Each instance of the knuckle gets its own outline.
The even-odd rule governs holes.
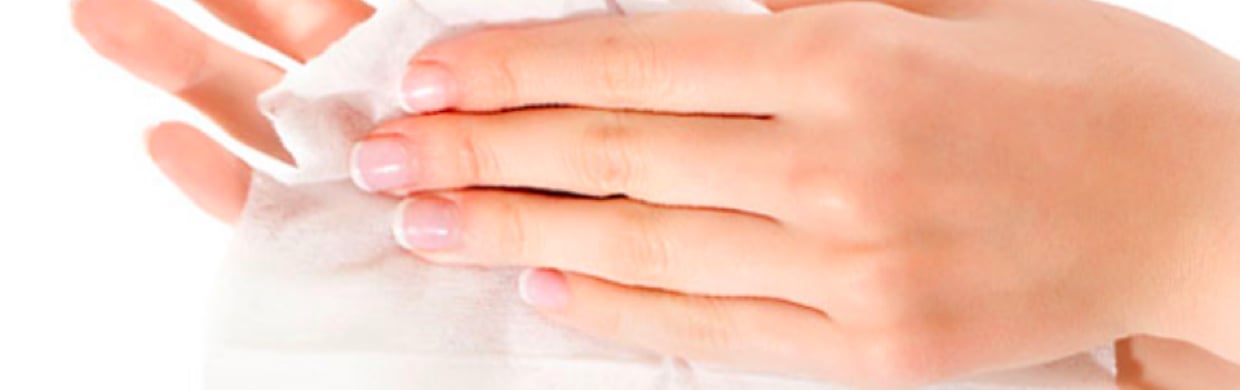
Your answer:
[[[877,324],[898,324],[902,326],[917,322],[916,309],[920,286],[919,272],[907,261],[897,258],[885,258],[875,255],[858,262],[860,270],[853,280],[850,297],[852,306],[869,313],[870,320]]]
[[[925,337],[913,332],[887,332],[875,337],[871,337],[863,348],[864,371],[868,373],[870,378],[880,378],[883,387],[907,388],[921,386],[935,381],[940,378],[939,359]]]
[[[468,96],[468,100],[486,100],[470,103],[486,106],[496,106],[507,107],[519,102],[523,92],[523,88],[518,77],[525,53],[518,48],[536,47],[537,41],[530,35],[518,29],[498,27],[465,33],[447,41],[430,44],[418,54],[418,58],[432,62],[445,62],[451,65],[453,75],[462,86],[457,92]]]
[[[454,129],[452,133],[457,135],[459,144],[457,148],[460,173],[464,183],[475,185],[482,184],[492,184],[504,175],[501,170],[502,165],[498,162],[495,150],[484,138],[481,131],[476,130],[478,126],[461,126]]]
[[[872,2],[855,2],[842,5],[834,10],[832,25],[821,27],[831,29],[830,33],[839,39],[833,43],[840,45],[835,49],[842,49],[853,55],[882,54],[908,47],[914,37],[913,30],[918,23],[904,12],[884,4]]]
[[[885,230],[888,223],[879,211],[886,198],[879,192],[869,190],[867,182],[854,180],[856,174],[848,171],[853,168],[829,167],[820,162],[805,162],[799,166],[786,169],[788,175],[783,186],[787,188],[788,204],[795,205],[801,217],[817,225],[844,234],[840,238],[849,237],[858,238],[875,236]],[[837,160],[827,164],[839,164]]]
[[[614,253],[621,254],[620,258],[627,261],[619,261],[616,265],[624,268],[623,273],[631,275],[633,282],[660,286],[670,283],[674,272],[669,252],[669,242],[661,227],[661,222],[655,212],[636,206],[621,214],[621,229],[616,231],[624,232],[616,244],[620,246]]]
[[[664,74],[654,40],[638,32],[633,26],[631,21],[622,19],[615,21],[617,28],[609,28],[597,38],[595,59],[600,70],[599,79],[604,96],[612,103],[623,106],[634,104],[636,96],[655,94],[667,89],[669,78]]]
[[[795,205],[800,216],[816,226],[835,230],[842,229],[845,237],[885,237],[897,233],[896,229],[906,222],[895,212],[908,198],[906,192],[913,190],[917,183],[910,179],[909,153],[906,148],[892,141],[878,129],[870,131],[866,134],[844,134],[840,132],[813,135],[828,141],[807,141],[806,148],[792,152],[779,169],[781,175],[779,184],[785,189],[782,194],[790,205]]]
[[[733,329],[726,325],[735,322],[722,320],[724,310],[717,300],[702,300],[700,313],[687,322],[684,329],[681,333],[690,341],[690,347],[685,349],[696,356],[705,357],[715,355],[720,351],[728,351],[734,343]]]
[[[579,157],[576,165],[585,182],[601,195],[608,195],[624,193],[631,187],[634,176],[634,165],[636,161],[633,154],[635,149],[633,145],[636,141],[636,134],[626,123],[626,115],[621,113],[604,113],[587,133],[584,147],[578,149]]]
[[[499,228],[499,237],[494,241],[498,247],[498,256],[517,262],[524,259],[533,259],[530,255],[534,253],[534,247],[535,243],[530,240],[534,236],[531,231],[534,227],[529,221],[526,211],[517,201],[509,200],[501,200],[494,204],[492,211]]]
[[[452,45],[468,66],[454,70],[465,73],[454,75],[470,87],[459,92],[469,94],[473,91],[485,91],[485,94],[478,94],[496,100],[488,103],[507,106],[521,102],[522,86],[517,76],[522,52],[513,48],[529,47],[535,42],[510,29],[498,28],[469,33],[457,38]],[[432,46],[431,51],[436,49],[440,46]]]
[[[488,141],[475,119],[463,115],[441,114],[437,115],[409,118],[401,133],[414,149],[412,154],[418,167],[418,185],[424,187],[457,186],[484,184],[502,176],[501,165],[497,160],[496,151]],[[435,169],[421,169],[426,167],[432,167]]]
[[[923,39],[917,37],[908,26],[899,25],[890,27],[871,28],[856,32],[843,45],[843,51],[849,54],[849,60],[841,62],[844,84],[852,98],[870,98],[865,101],[881,101],[898,95],[893,94],[891,89],[905,87],[912,80],[930,69],[927,52],[920,43]]]
[[[679,357],[693,359],[705,359],[716,358],[723,351],[729,351],[735,343],[734,330],[728,325],[736,322],[727,320],[723,304],[714,299],[693,299],[687,303],[693,305],[693,310],[679,310],[667,313],[666,320],[657,325],[660,329],[652,330],[663,336],[665,340],[657,340],[663,346],[670,346],[669,352]]]
[[[501,105],[508,106],[518,104],[523,101],[522,96],[521,85],[517,78],[515,69],[514,56],[511,51],[503,50],[491,61],[489,81],[485,86]]]
[[[839,55],[841,50],[853,48],[852,44],[862,32],[857,30],[866,30],[879,27],[871,24],[876,22],[873,15],[876,5],[869,2],[848,2],[837,5],[808,11],[791,17],[799,16],[811,20],[802,20],[797,23],[788,23],[790,27],[782,30],[784,41],[794,43],[785,52],[792,55],[804,55],[817,60],[839,60],[846,56]]]
[[[828,88],[844,95],[841,100],[869,97],[886,100],[891,97],[882,86],[902,84],[924,71],[935,51],[928,44],[937,40],[925,38],[930,32],[924,23],[888,6],[871,2],[851,2],[828,8],[823,16],[830,23],[812,23],[797,35],[788,38],[796,42],[790,50],[784,51],[801,70],[800,74],[815,75],[813,88]]]
[[[790,190],[786,193],[791,195],[790,204],[794,204],[800,207],[808,206],[811,210],[816,210],[815,215],[819,215],[846,211],[855,207],[854,202],[846,196],[844,184],[839,179],[838,174],[833,174],[830,168],[816,162],[795,163],[794,166],[787,169],[788,175],[784,186]]]

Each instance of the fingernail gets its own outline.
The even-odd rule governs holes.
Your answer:
[[[559,309],[565,307],[568,303],[568,288],[566,279],[561,272],[548,269],[531,269],[523,272],[519,278],[519,293],[522,300],[528,304],[541,309]]]
[[[460,244],[460,212],[459,207],[455,202],[441,197],[426,196],[405,200],[399,207],[394,225],[395,235],[398,242],[402,247],[412,250],[438,250],[449,249]]]
[[[419,62],[410,66],[402,83],[402,92],[404,107],[410,113],[421,113],[441,111],[448,108],[455,92],[455,86],[449,72],[444,66],[429,62]]]
[[[416,180],[416,163],[401,140],[393,137],[387,137],[361,141],[355,144],[351,159],[352,176],[356,185],[362,189],[371,192],[391,190],[409,186]]]

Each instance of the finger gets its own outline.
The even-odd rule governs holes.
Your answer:
[[[240,216],[247,197],[250,181],[250,169],[228,151],[197,130],[187,124],[172,122],[158,125],[147,132],[147,146],[149,155],[163,173],[197,205],[212,216],[226,223],[235,223]]]
[[[984,3],[993,2],[997,0],[766,0],[765,5],[770,9],[777,12],[812,6],[833,5],[847,3],[877,3],[921,14],[942,17],[950,16],[971,9],[975,9]]]
[[[164,9],[146,0],[83,0],[76,3],[74,9],[74,25],[98,52],[137,76],[177,96],[214,120],[237,140],[277,158],[292,161],[268,122],[257,109],[256,96],[280,79],[282,72],[269,64],[213,40]]]
[[[407,109],[418,113],[453,108],[469,111],[484,111],[544,104],[560,104],[604,108],[620,108],[694,113],[771,114],[780,106],[778,100],[786,86],[773,64],[772,51],[778,49],[761,34],[777,27],[772,17],[715,13],[676,14],[588,18],[520,28],[488,29],[429,46],[415,58],[403,85]]]
[[[817,269],[813,255],[778,223],[759,217],[722,211],[657,207],[625,199],[590,199],[557,197],[497,191],[468,191],[450,194],[417,196],[403,202],[395,219],[396,235],[401,244],[431,262],[492,267],[548,267],[586,274],[629,285],[707,295],[775,297],[800,302],[816,301],[818,288],[804,288],[805,284],[830,285],[829,274],[811,279],[806,276]]]
[[[833,0],[764,0],[763,2],[766,7],[772,11],[778,12],[790,9],[816,5],[826,3]]]
[[[546,270],[532,270],[522,275],[519,289],[523,299],[555,321],[586,333],[666,355],[690,360],[764,372],[796,374],[817,373],[826,379],[847,380],[846,373],[853,372],[848,354],[848,344],[828,318],[820,312],[800,306],[771,300],[698,297],[622,286],[585,276]]]
[[[775,209],[778,201],[770,193],[780,179],[769,172],[779,172],[784,161],[766,152],[782,149],[786,140],[776,129],[776,122],[742,118],[694,117],[571,109],[541,109],[490,115],[450,114],[407,118],[386,124],[354,150],[354,180],[364,189],[403,193],[479,186],[536,188],[593,196],[625,195],[654,203],[745,210],[762,213]]]
[[[224,21],[260,41],[299,61],[303,61],[315,57],[354,26],[369,18],[373,11],[369,4],[356,0],[197,0],[205,7]]]

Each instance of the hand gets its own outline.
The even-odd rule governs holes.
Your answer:
[[[589,333],[694,360],[871,385],[913,385],[1056,358],[1138,333],[1190,339],[1237,360],[1240,347],[1218,315],[1240,299],[1230,279],[1238,269],[1233,225],[1240,219],[1240,65],[1182,32],[1126,11],[1093,2],[1069,0],[907,0],[903,1],[826,1],[765,16],[682,14],[581,20],[471,33],[430,47],[414,58],[406,82],[407,107],[420,112],[456,111],[394,121],[357,146],[356,178],[363,188],[397,194],[416,193],[398,214],[398,239],[423,258],[446,264],[536,267],[523,278],[522,294],[550,318]],[[503,188],[530,188],[574,196],[520,193]]]
[[[277,82],[284,72],[270,64],[217,42],[148,0],[80,0],[74,4],[74,24],[95,49],[136,76],[169,92],[209,116],[234,137],[274,156],[288,157],[270,125],[257,109],[257,95]],[[226,22],[295,60],[301,61],[315,56],[354,25],[368,18],[373,10],[360,0],[291,0],[269,1],[235,0],[200,0],[201,4]],[[169,122],[154,127],[148,134],[148,150],[163,172],[205,211],[227,223],[239,218],[248,192],[250,168],[195,129],[185,123]]]

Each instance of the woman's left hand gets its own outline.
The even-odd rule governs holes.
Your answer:
[[[217,41],[151,0],[75,0],[72,5],[74,25],[96,51],[140,79],[169,93],[211,119],[235,139],[278,158],[289,158],[274,130],[255,104],[259,94],[276,83],[284,72],[266,61]],[[293,60],[300,62],[313,58],[339,37],[372,14],[373,9],[361,0],[285,0],[265,2],[229,0],[199,0],[198,3],[222,21]],[[190,124],[179,122],[165,122],[152,127],[147,132],[147,151],[164,174],[204,211],[226,223],[235,223],[240,217],[248,194],[251,177],[251,168]]]
[[[365,189],[414,196],[404,203],[397,225],[400,242],[429,261],[451,264],[540,268],[523,276],[522,295],[550,318],[587,332],[690,359],[867,385],[905,386],[1052,359],[1135,334],[1156,334],[1220,346],[1230,333],[1207,326],[1236,292],[1222,290],[1240,252],[1224,235],[1240,217],[1240,65],[1178,30],[1117,8],[1081,0],[890,0],[886,1],[826,1],[765,16],[700,13],[589,19],[471,33],[426,49],[413,62],[404,89],[412,112],[456,111],[393,121],[357,147],[356,178]],[[1214,350],[1235,360],[1240,347]],[[509,188],[546,190],[538,195]]]

